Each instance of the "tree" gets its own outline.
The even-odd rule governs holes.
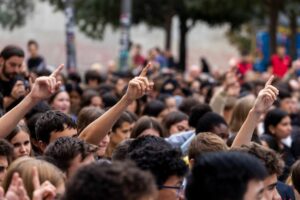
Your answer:
[[[5,29],[13,30],[14,28],[23,26],[24,25],[29,14],[33,11],[34,7],[34,4],[32,0],[0,0],[0,25]]]

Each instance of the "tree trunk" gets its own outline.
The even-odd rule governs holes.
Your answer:
[[[269,8],[269,22],[270,20],[269,26],[270,42],[270,46],[271,54],[275,53],[276,52],[277,42],[277,37],[276,39],[277,31],[278,20],[279,6],[279,2],[277,2],[281,0],[275,0],[271,2],[273,3],[268,4]]]
[[[290,28],[291,32],[290,39],[291,44],[290,49],[291,57],[294,59],[298,58],[297,57],[296,40],[297,40],[296,36],[297,38],[297,17],[296,13],[292,11],[290,15]]]
[[[179,17],[180,22],[180,37],[179,54],[179,70],[184,71],[186,67],[186,38],[188,30],[187,23],[187,18],[185,17]]]
[[[171,50],[172,34],[172,16],[168,15],[167,17],[166,15],[165,22],[165,48],[167,50]]]

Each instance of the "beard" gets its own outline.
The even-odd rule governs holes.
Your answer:
[[[17,75],[17,73],[13,72],[15,73],[8,72],[7,69],[6,62],[4,62],[2,68],[2,73],[5,78],[10,80],[16,77]]]

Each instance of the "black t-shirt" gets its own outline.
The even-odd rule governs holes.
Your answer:
[[[37,70],[39,71],[44,69],[45,67],[45,62],[43,57],[39,56],[38,57],[30,58],[28,59],[27,63],[29,70]]]
[[[11,84],[13,84],[14,80],[6,81],[4,81],[0,79],[0,93],[1,93],[3,97],[10,96],[11,88]]]

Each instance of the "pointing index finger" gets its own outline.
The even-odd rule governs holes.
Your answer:
[[[139,76],[142,77],[146,77],[147,75],[147,73],[149,69],[152,65],[150,61],[143,69]]]
[[[52,73],[50,76],[51,77],[56,77],[62,70],[64,66],[64,64],[60,64]]]
[[[274,79],[274,75],[272,75],[268,80],[265,85],[265,87],[271,85]]]

